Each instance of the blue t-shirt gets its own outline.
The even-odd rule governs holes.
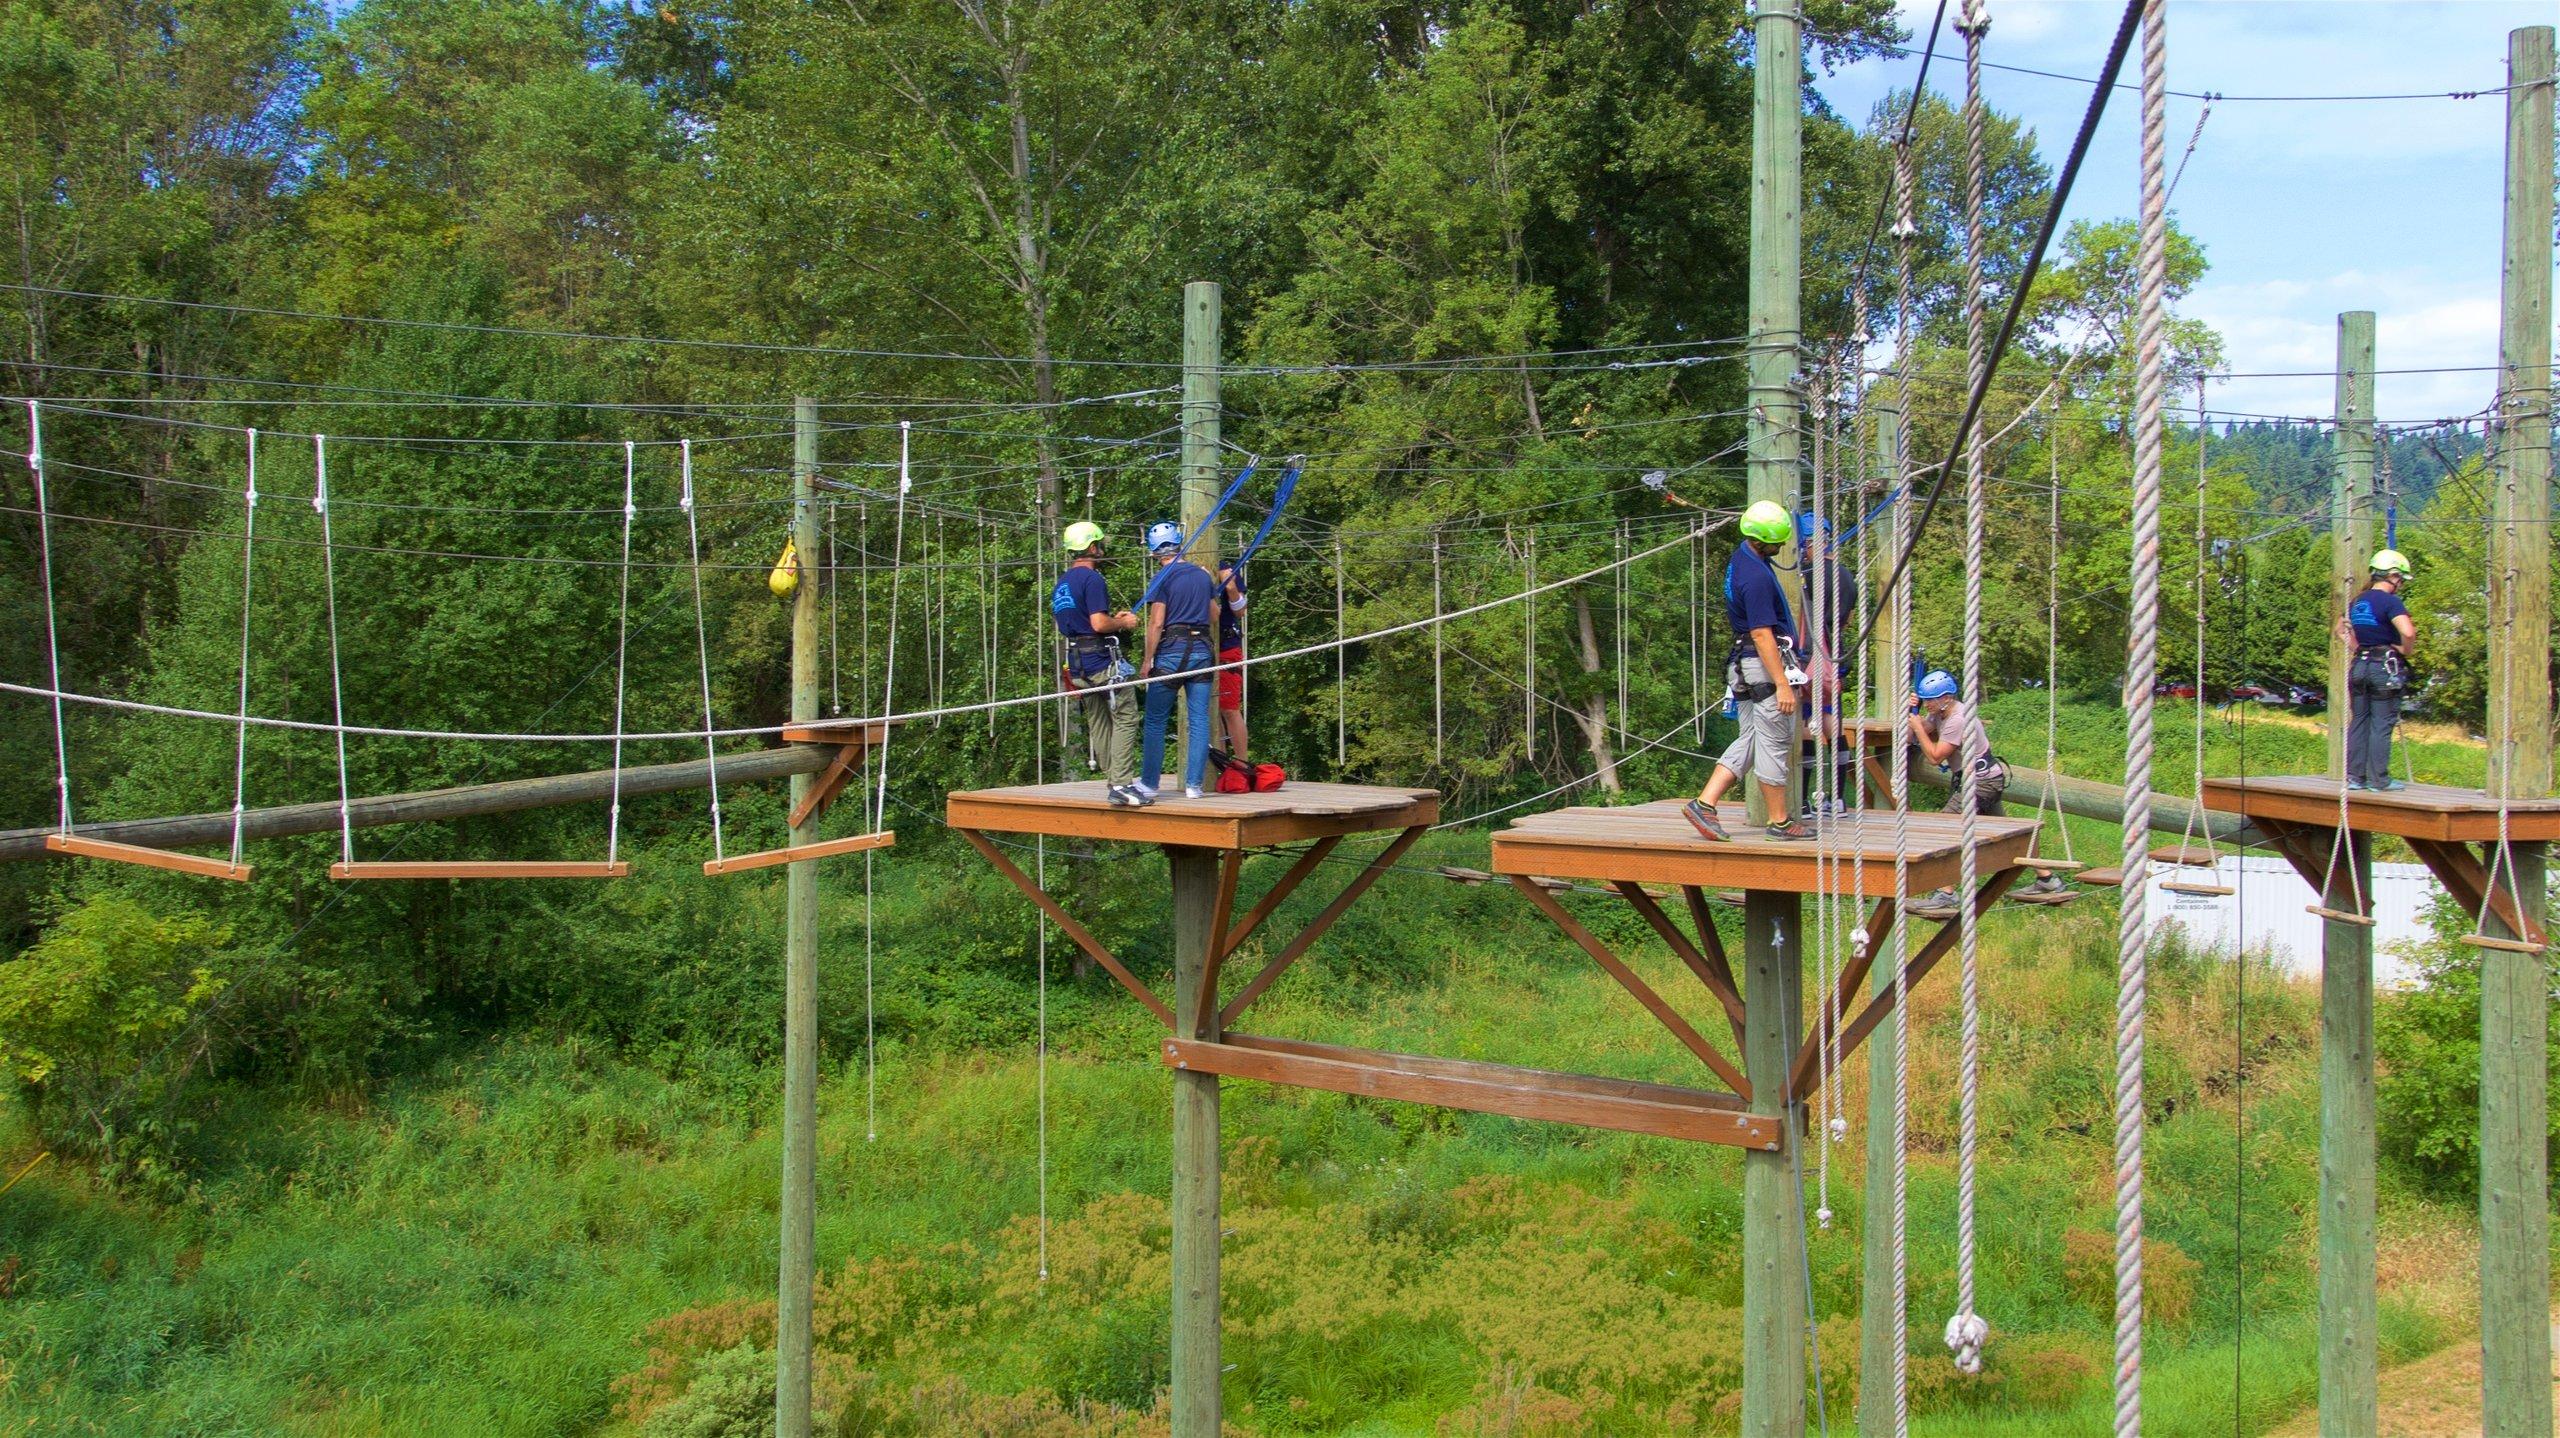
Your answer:
[[[1207,628],[1212,622],[1220,587],[1207,570],[1187,561],[1177,561],[1160,570],[1147,589],[1143,603],[1162,603],[1165,608],[1164,621],[1166,625],[1185,624]]]
[[[1243,643],[1242,602],[1230,600],[1222,583],[1217,589],[1218,643],[1221,650],[1241,649]],[[1233,582],[1239,596],[1245,592],[1245,579],[1239,571],[1233,574]]]
[[[1093,636],[1090,615],[1111,612],[1106,581],[1096,567],[1077,565],[1068,569],[1054,588],[1051,600],[1053,615],[1059,634],[1072,638]]]
[[[1792,642],[1797,638],[1787,598],[1769,561],[1747,542],[1738,546],[1729,564],[1724,587],[1728,619],[1736,639],[1747,641],[1754,629],[1771,628],[1779,640]]]
[[[2350,606],[2348,613],[2358,647],[2398,646],[2400,642],[2399,632],[2393,620],[2410,612],[2396,595],[2378,588],[2369,588],[2358,595]]]

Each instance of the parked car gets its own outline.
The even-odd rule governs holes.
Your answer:
[[[2315,686],[2292,684],[2286,686],[2286,702],[2293,707],[2308,710],[2324,709],[2328,700],[2325,691]]]
[[[2227,697],[2233,702],[2247,701],[2261,703],[2284,703],[2284,698],[2276,691],[2258,683],[2245,681],[2230,687]]]
[[[2165,698],[2193,699],[2197,697],[2197,686],[2190,680],[2161,680],[2155,684],[2154,697]]]

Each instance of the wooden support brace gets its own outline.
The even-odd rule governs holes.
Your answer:
[[[1322,911],[1230,1001],[1217,1014],[1219,1029],[1229,1026],[1373,884],[1428,830],[1426,825],[1418,825],[1404,830],[1383,852],[1350,881],[1329,905]]]
[[[2260,818],[2255,821],[2277,851],[2312,888],[2317,893],[2325,893],[2328,879],[2326,857],[2335,841],[2335,830]]]
[[[881,831],[706,861],[702,867],[706,874],[715,876],[808,861],[845,854],[868,851],[893,846],[895,831]]]
[[[1108,949],[997,849],[995,845],[975,830],[957,827],[953,830],[969,843],[1024,894],[1084,952],[1091,957],[1172,1030],[1177,1025],[1171,1009],[1132,974]]]
[[[1229,951],[1221,940],[1228,931],[1245,853],[1242,849],[1225,850],[1222,858],[1211,919],[1206,931],[1210,941],[1205,961],[1194,1031],[1214,1034],[1218,1031],[1214,1021],[1223,962]]]
[[[801,801],[795,806],[788,820],[791,829],[801,829],[825,813],[857,772],[856,766],[869,747],[862,743],[847,743],[839,746],[836,754],[816,777]]]
[[[1342,841],[1343,836],[1333,835],[1319,840],[1302,855],[1223,938],[1222,954],[1232,954],[1249,938],[1332,852]]]
[[[1745,1013],[1744,1004],[1729,975],[1720,975],[1699,949],[1671,920],[1654,898],[1635,882],[1620,880],[1613,884],[1619,891],[1721,1004],[1738,1033]]]
[[[2485,894],[2488,909],[2512,932],[2523,937],[2515,942],[2531,945],[2521,952],[2539,952],[2549,941],[2542,927],[2526,922],[2515,906],[2512,891],[2504,887],[2492,887],[2486,862],[2464,843],[2411,838],[2406,841],[2465,912],[2476,917],[2481,911]],[[2502,944],[2483,944],[2476,947],[2502,947]]]
[[[1747,1113],[1737,1095],[1482,1062],[1444,1059],[1242,1035],[1228,1035],[1220,1043],[1169,1038],[1161,1045],[1166,1063],[1178,1071],[1205,1072],[1321,1090],[1776,1152],[1783,1144],[1783,1118]]]
[[[330,878],[344,880],[533,879],[618,878],[629,875],[629,862],[481,861],[341,861],[330,865]]]
[[[1874,995],[1854,1019],[1840,1030],[1830,1066],[1837,1068],[1888,1015],[1893,1006],[1894,993],[1890,990]],[[1906,963],[1901,988],[1908,994],[1956,943],[1962,926],[1947,922]],[[1822,1058],[1818,1037],[1802,1045],[1790,1069],[1789,1093],[1798,1098],[1805,1094]],[[1993,874],[1982,882],[1973,900],[1977,917],[1989,909],[2019,876],[2019,869],[2006,869]]]
[[[1702,887],[1683,886],[1683,895],[1698,937],[1701,952],[1726,989],[1739,994],[1740,989],[1708,904],[1707,896]],[[1737,1050],[1741,1048],[1743,1041],[1742,1021],[1729,1015]]]
[[[1553,896],[1524,875],[1510,875],[1512,883],[1600,965],[1682,1043],[1746,1101],[1751,1095],[1751,1086],[1740,1068],[1731,1063],[1614,953],[1568,914]]]
[[[252,877],[253,866],[232,864],[226,859],[213,859],[161,849],[90,838],[76,834],[55,834],[45,836],[45,848],[55,852],[236,881],[246,881]]]

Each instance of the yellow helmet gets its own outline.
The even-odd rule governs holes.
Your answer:
[[[1071,554],[1081,554],[1105,538],[1100,526],[1090,521],[1078,521],[1067,526],[1063,535],[1064,548]]]
[[[1773,501],[1764,500],[1751,504],[1741,516],[1739,528],[1746,537],[1769,544],[1784,544],[1795,536],[1795,525],[1787,510]]]
[[[2405,578],[2412,574],[2413,568],[2407,557],[2395,549],[2383,549],[2374,554],[2369,566],[2370,572],[2377,574],[2387,574]]]

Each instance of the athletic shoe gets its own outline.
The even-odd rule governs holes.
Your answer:
[[[1117,807],[1140,807],[1144,802],[1132,786],[1120,785],[1107,786],[1106,797],[1108,803]]]
[[[1953,916],[1959,907],[1952,889],[1942,888],[1911,903],[1910,909],[1913,914],[1920,916],[1940,915]]]
[[[1684,805],[1683,815],[1702,838],[1712,841],[1727,842],[1729,838],[1714,810],[1698,800],[1693,800]]]
[[[2370,791],[2375,787],[2360,780],[2350,779],[2345,786],[2350,792]]]
[[[1768,838],[1777,840],[1794,841],[1812,840],[1818,838],[1818,830],[1799,819],[1791,819],[1783,822],[1770,824],[1764,831]]]
[[[1139,781],[1127,786],[1138,795],[1143,803],[1153,803],[1159,795],[1159,789],[1154,785]]]
[[[2389,779],[2378,785],[2370,786],[2375,790],[2381,792],[2390,792],[2404,790],[2411,787],[2407,782],[2395,778]]]
[[[1185,786],[1185,799],[1199,799],[1203,797],[1203,790],[1197,786]]]
[[[2068,892],[2068,886],[2059,875],[2049,873],[2041,876],[2026,886],[2020,893],[2028,895],[2055,894]]]

